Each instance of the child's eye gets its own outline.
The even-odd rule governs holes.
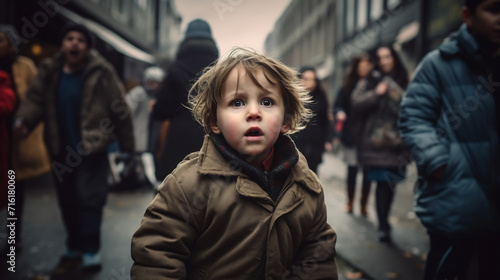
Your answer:
[[[244,102],[243,101],[238,99],[239,100],[234,100],[231,102],[231,106],[236,107],[240,107],[244,105]]]
[[[274,101],[273,100],[269,98],[266,98],[262,100],[261,103],[262,105],[267,107],[270,106],[274,105]]]

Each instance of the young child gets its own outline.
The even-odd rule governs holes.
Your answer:
[[[336,235],[333,229],[327,224],[323,190],[320,182],[287,134],[291,134],[303,128],[312,113],[304,106],[308,101],[307,92],[302,88],[295,72],[279,62],[250,50],[235,48],[203,74],[190,91],[190,97],[193,115],[207,131],[201,150],[186,157],[163,182],[156,197],[148,207],[140,227],[132,238],[132,257],[135,262],[130,270],[133,279],[338,279],[334,260]]]

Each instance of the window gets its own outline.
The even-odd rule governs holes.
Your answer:
[[[382,16],[384,9],[384,5],[383,0],[371,0],[371,8],[370,19],[372,20],[376,20]]]
[[[350,36],[353,32],[355,27],[356,20],[355,1],[351,0],[346,0],[345,3],[345,27],[346,35]]]
[[[360,29],[364,28],[366,26],[368,19],[368,0],[358,0],[357,11],[357,28]]]

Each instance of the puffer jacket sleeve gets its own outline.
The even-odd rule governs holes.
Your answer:
[[[449,157],[448,142],[439,131],[445,132],[438,125],[441,112],[442,100],[442,89],[439,81],[447,78],[442,76],[439,66],[435,61],[439,61],[439,52],[435,51],[427,55],[416,69],[414,78],[408,87],[407,92],[402,101],[398,123],[401,137],[411,152],[411,158],[415,160],[421,174],[428,176],[438,168],[446,164]]]
[[[132,245],[131,252],[134,263],[131,269],[131,278],[136,280],[149,279],[186,279],[186,263],[190,258],[192,245],[195,241],[197,236],[195,224],[190,205],[185,195],[178,182],[173,175],[169,175],[165,180],[155,198],[148,207],[140,226],[132,238]]]
[[[336,255],[335,245],[336,241],[336,234],[332,227],[327,224],[327,211],[324,199],[324,192],[320,192],[318,200],[318,205],[313,225],[307,234],[295,257],[294,263],[290,272],[291,274],[288,279],[330,279],[334,280],[338,279],[337,268],[334,259]]]

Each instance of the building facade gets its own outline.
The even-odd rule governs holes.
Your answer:
[[[174,0],[36,0],[14,1],[0,1],[0,23],[8,23],[17,27],[19,34],[19,53],[29,57],[38,63],[45,58],[53,56],[59,47],[59,36],[61,27],[68,22],[80,23],[88,27],[96,36],[95,48],[112,63],[127,89],[133,87],[141,81],[143,70],[150,65],[160,63],[173,57],[175,53],[177,45],[181,38],[180,28],[182,19],[176,8]]]
[[[460,12],[464,1],[448,0],[315,0],[311,1],[293,0],[277,22],[273,31],[269,35],[266,41],[266,52],[293,67],[304,65],[315,65],[332,102],[341,84],[347,67],[353,57],[363,52],[374,53],[377,47],[384,45],[392,45],[401,57],[409,73],[412,73],[422,56],[439,45],[445,37],[458,28],[461,23],[461,17]]]
[[[333,66],[333,52],[335,44],[335,17],[331,16],[335,13],[335,0],[312,0],[308,1],[298,0],[293,0],[275,24],[275,28],[268,36],[265,43],[265,49],[268,54],[279,59],[291,67],[298,69],[304,66],[314,66],[318,69],[318,74],[326,87],[330,87],[329,82]]]

